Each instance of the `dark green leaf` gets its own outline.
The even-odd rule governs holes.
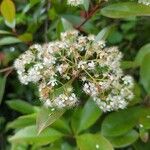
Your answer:
[[[115,148],[119,148],[126,147],[132,144],[138,139],[139,135],[135,130],[131,130],[133,131],[130,131],[124,135],[122,136],[115,137],[111,138],[108,138],[111,143],[112,143]]]
[[[143,86],[146,91],[146,92],[150,94],[150,53],[148,53],[143,59],[140,70],[140,80]]]
[[[97,42],[101,40],[106,40],[109,35],[111,34],[115,27],[116,26],[111,25],[111,26],[106,27],[101,30],[95,38],[96,43]]]
[[[134,16],[150,16],[150,7],[145,5],[140,4],[135,2],[122,2],[118,3],[115,3],[107,6],[101,9],[101,14],[108,17],[113,18],[122,18]]]
[[[22,41],[17,38],[13,37],[3,37],[5,38],[1,38],[0,41],[0,46],[5,45],[9,45],[19,43]]]
[[[121,32],[117,31],[115,31],[110,35],[112,36],[109,36],[108,40],[111,44],[115,44],[120,43],[123,39],[123,34],[122,36]]]
[[[150,108],[146,107],[144,107],[139,119],[139,124],[142,125],[143,128],[148,130],[149,128],[150,130]]]
[[[137,54],[135,59],[135,63],[140,66],[141,66],[143,60],[145,56],[149,53],[150,53],[150,43],[147,44],[140,48],[139,52]]]
[[[34,125],[36,122],[36,116],[38,115],[34,114],[30,114],[32,115],[27,115],[19,117],[13,121],[7,124],[7,128],[9,129],[10,128],[16,129],[17,128],[23,128],[30,125]]]
[[[77,107],[79,108],[74,109],[73,116],[72,114],[71,121],[71,127],[75,135],[76,134],[77,134],[78,129],[80,120],[80,118],[82,111],[81,107]]]
[[[82,110],[82,112],[80,118],[78,130],[78,132],[82,132],[81,131],[86,129],[93,125],[101,115],[102,113],[101,111],[97,106],[92,99],[89,99]]]
[[[71,23],[64,18],[60,19],[62,20],[62,23],[64,30],[65,31],[73,29],[73,27]]]
[[[0,34],[13,34],[11,32],[3,30],[0,30]]]
[[[61,16],[73,24],[73,26],[77,27],[78,26],[82,23],[85,19],[78,16],[72,15],[67,15],[69,14]],[[94,24],[93,24],[89,21],[87,22],[82,26],[83,30],[84,30],[89,33],[93,32],[91,33],[97,33],[98,31]]]
[[[114,112],[108,115],[104,120],[102,124],[102,128],[101,130],[103,135],[106,136],[111,137],[118,136],[122,135],[126,133],[133,128],[136,124],[138,120],[139,116],[141,112],[141,108],[139,107],[131,107],[133,108],[123,109],[125,110],[120,110],[116,112]]]
[[[8,100],[10,101],[6,101],[7,105],[11,108],[17,111],[22,113],[23,114],[29,114],[37,112],[37,109],[35,107],[28,103],[22,100]]]
[[[36,143],[37,145],[41,145],[53,142],[58,139],[62,137],[62,134],[56,130],[52,129],[53,128],[48,128],[39,135],[37,133],[36,126],[29,126],[27,127],[22,129],[18,131],[15,135],[10,138],[9,139],[10,142],[15,143],[19,143],[26,142],[24,143],[34,144]]]
[[[23,42],[29,42],[33,40],[33,37],[31,33],[25,33],[23,34],[19,36],[18,35],[18,39],[19,39]]]
[[[77,137],[77,144],[80,150],[97,150],[95,149],[102,150],[113,150],[113,148],[109,141],[104,137],[102,135],[98,134],[83,134]]]
[[[64,133],[71,133],[71,130],[69,125],[67,121],[68,120],[66,120],[62,118],[60,119],[61,118],[57,119],[53,124],[52,122],[51,127],[55,129]]]

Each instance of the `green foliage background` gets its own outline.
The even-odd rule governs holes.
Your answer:
[[[55,150],[110,150],[116,149],[123,150],[150,150],[150,138],[149,134],[150,126],[150,41],[150,6],[138,4],[136,0],[109,0],[107,3],[102,0],[84,0],[83,6],[75,7],[67,6],[65,0],[7,0],[2,0],[0,4],[1,15],[0,16],[0,149],[3,150]],[[16,74],[12,67],[13,61],[33,43],[42,43],[58,39],[60,38],[60,33],[72,27],[77,28],[86,19],[85,24],[78,29],[84,34],[93,34],[97,35],[97,40],[104,39],[107,41],[107,45],[117,45],[124,55],[122,66],[124,71],[134,76],[136,84],[135,91],[135,97],[127,109],[109,113],[102,113],[93,102],[86,98],[82,98],[83,105],[71,110],[61,111],[53,111],[43,108],[38,98],[38,94],[36,89],[33,85],[25,86],[20,84]],[[89,10],[100,3],[100,8],[88,19],[86,18]]]

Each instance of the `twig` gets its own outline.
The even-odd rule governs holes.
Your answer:
[[[100,7],[100,4],[98,4],[94,6],[90,12],[89,11],[85,19],[81,24],[76,27],[75,28],[81,31],[82,31],[81,28],[95,13]]]
[[[11,66],[0,70],[0,73],[7,72],[11,72],[14,68],[15,67]]]

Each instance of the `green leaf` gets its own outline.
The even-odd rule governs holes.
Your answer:
[[[6,100],[7,105],[11,108],[23,114],[29,114],[37,112],[37,111],[36,107],[35,107],[28,103],[22,100],[16,99],[18,100],[12,100],[14,99],[7,101]]]
[[[78,130],[80,119],[80,118],[82,111],[81,107],[77,107],[79,108],[74,109],[73,114],[71,117],[71,127],[75,135],[76,134],[79,132],[77,132]]]
[[[19,128],[23,128],[30,125],[34,125],[36,122],[36,116],[38,115],[34,114],[30,114],[32,115],[26,115],[19,117],[13,121],[7,124],[7,128],[10,129],[11,128],[15,129]]]
[[[83,5],[86,11],[88,11],[90,3],[90,0],[83,0]]]
[[[38,134],[39,134],[49,126],[53,123],[59,118],[62,116],[65,111],[66,110],[57,110],[51,111],[51,109],[43,107],[39,112],[37,118],[37,124],[36,122],[37,126]]]
[[[94,124],[101,115],[102,113],[101,111],[97,106],[92,99],[89,99],[82,110],[82,112],[80,118],[78,130],[78,132],[80,132],[86,129],[87,129]]]
[[[77,144],[80,150],[97,150],[95,149],[102,150],[113,150],[113,148],[109,141],[104,137],[102,135],[98,134],[83,134],[79,136],[77,136]]]
[[[37,133],[36,126],[29,126],[27,127],[22,129],[18,131],[15,135],[10,138],[9,139],[10,142],[15,143],[25,143],[23,142],[27,143],[32,144],[42,145],[50,143],[55,141],[56,140],[60,139],[62,136],[62,134],[56,130],[52,129],[53,128],[48,128],[39,135],[37,135]]]
[[[30,4],[33,6],[41,1],[39,0],[30,0]]]
[[[11,146],[11,150],[27,150],[28,149],[28,145],[25,143],[20,143],[19,145],[15,143],[14,142]]]
[[[7,45],[9,45],[19,43],[22,41],[17,38],[13,37],[3,37],[5,38],[1,38],[0,41],[0,46]]]
[[[75,150],[73,147],[66,142],[61,145],[61,150]]]
[[[102,127],[101,131],[104,136],[112,137],[117,136],[123,135],[124,134],[131,130],[136,124],[138,120],[139,116],[141,112],[141,107],[132,107],[127,109],[116,111],[118,112],[114,112],[106,116],[106,117],[102,123]]]
[[[140,123],[143,127],[143,128],[148,130],[149,128],[150,130],[150,108],[148,107],[144,107],[144,108],[140,116],[139,121],[139,125]]]
[[[5,89],[5,87],[7,76],[3,76],[2,78],[0,75],[0,104],[1,104],[3,97]]]
[[[11,32],[3,30],[0,30],[0,34],[13,34]]]
[[[61,18],[62,23],[64,30],[65,31],[73,29],[73,27],[71,23],[64,18]]]
[[[122,2],[118,3],[115,3],[107,6],[101,9],[101,14],[108,17],[113,18],[122,18],[134,16],[150,16],[150,7],[145,5],[140,4],[135,2]]]
[[[111,37],[110,35],[108,39],[109,43],[113,44],[117,44],[121,42],[123,40],[123,36],[121,32],[117,31],[114,31],[111,35]]]
[[[71,22],[74,27],[76,27],[80,25],[85,19],[78,16],[67,14],[63,15],[62,16],[62,17],[69,21],[70,22]],[[93,33],[93,34],[98,32],[98,30],[92,22],[88,21],[87,21],[82,27],[83,30],[89,33]]]
[[[114,25],[110,25],[112,26],[108,26],[102,29],[95,38],[96,43],[97,42],[101,40],[106,40],[109,35],[111,34],[115,27]]]
[[[4,18],[5,18],[6,24],[7,25],[12,28],[16,27],[15,26],[15,13],[16,9],[15,11],[15,6],[12,0],[3,0],[1,4],[1,8],[0,6],[1,10],[1,12]]]
[[[68,120],[66,120],[62,118],[60,119],[61,118],[57,119],[53,124],[52,122],[51,127],[55,129],[64,133],[71,133],[71,130],[69,125],[67,121]]]
[[[150,53],[148,53],[143,59],[140,70],[140,81],[147,93],[150,94]]]
[[[150,43],[149,43],[140,48],[139,52],[137,54],[135,59],[135,63],[139,65],[140,67],[145,56],[149,53],[150,53]]]
[[[33,40],[33,37],[31,33],[25,33],[23,34],[18,36],[18,40],[19,39],[23,42],[29,42]]]
[[[140,141],[140,140],[134,144],[134,149],[137,150],[149,150],[150,146],[150,142],[145,143]]]
[[[131,131],[130,131],[124,135],[122,136],[115,137],[111,138],[108,138],[111,143],[112,143],[113,147],[117,148],[121,148],[126,147],[132,144],[139,138],[139,134],[134,130],[133,130]]]

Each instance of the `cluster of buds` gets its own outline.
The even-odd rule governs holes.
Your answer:
[[[150,5],[150,0],[138,0],[138,2],[143,4],[146,5]]]
[[[72,83],[77,79],[81,84],[81,90],[85,92],[85,94],[89,95],[104,112],[109,111],[125,108],[129,102],[134,96],[132,91],[134,86],[134,82],[131,76],[127,75],[124,75],[122,70],[120,66],[120,62],[122,58],[122,54],[117,47],[105,47],[105,41],[95,41],[95,36],[93,35],[86,36],[80,35],[78,31],[74,30],[70,30],[61,34],[61,38],[59,41],[55,41],[42,45],[37,44],[33,45],[15,61],[14,66],[16,69],[21,83],[26,84],[32,82],[37,84],[39,88],[39,93],[40,99],[44,102],[46,106],[58,108],[70,108],[75,106],[79,103],[79,98],[76,94]]]

